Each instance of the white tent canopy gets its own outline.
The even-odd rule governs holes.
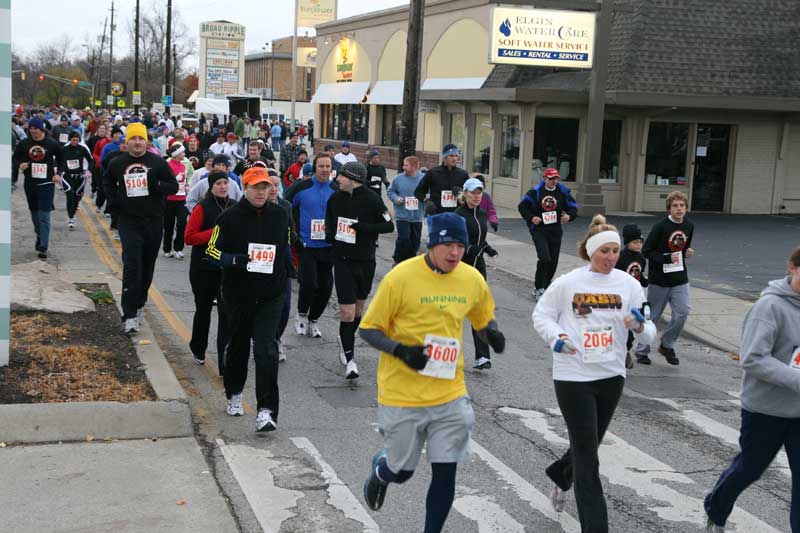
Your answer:
[[[229,105],[229,101],[225,99],[197,98],[195,105],[195,110],[197,113],[201,113],[221,115],[230,115]]]

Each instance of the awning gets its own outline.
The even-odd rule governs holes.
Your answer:
[[[403,101],[404,81],[402,80],[394,81],[377,81],[370,92],[367,103],[375,105],[402,105]]]
[[[195,103],[199,95],[199,90],[194,90],[189,97],[186,102],[192,104],[190,103]]]
[[[195,108],[196,113],[204,113],[220,115],[230,115],[229,105],[229,101],[225,99],[197,98]]]
[[[311,103],[326,104],[362,104],[369,88],[370,82],[349,82],[347,83],[322,83],[317,89],[311,100]]]
[[[486,80],[486,76],[482,77],[458,78],[429,78],[424,81],[421,87],[421,90],[459,90],[480,89]]]

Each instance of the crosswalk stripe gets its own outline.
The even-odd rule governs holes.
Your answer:
[[[326,462],[313,444],[306,437],[296,437],[290,439],[296,446],[310,455],[321,468],[323,477],[328,484],[327,491],[329,495],[327,503],[342,511],[346,517],[362,524],[364,532],[378,532],[379,528],[377,524],[371,517],[346,485],[339,478],[331,466]]]
[[[648,508],[663,519],[674,522],[690,522],[701,526],[705,524],[706,518],[702,500],[685,495],[666,485],[655,482],[661,480],[686,484],[695,484],[694,480],[676,471],[670,466],[643,452],[612,433],[608,431],[599,450],[600,464],[600,473],[613,484],[630,488],[640,497],[654,500],[666,504]],[[542,412],[505,408],[500,411],[520,416],[524,425],[551,443],[562,445],[568,442],[551,428]],[[773,527],[736,506],[729,519],[737,527],[731,531],[754,532],[778,532]],[[559,409],[548,409],[555,416],[560,416]]]
[[[561,525],[562,530],[568,533],[579,533],[580,525],[572,516],[565,512],[556,513],[551,504],[548,497],[540,492],[517,473],[512,470],[484,448],[473,440],[469,443],[473,451],[490,467],[497,473],[500,479],[507,483],[520,499],[529,503],[533,509]]]
[[[524,533],[524,527],[515,520],[498,505],[489,499],[491,497],[485,496],[468,495],[464,496],[459,496],[454,502],[453,507],[460,513],[466,517],[476,522],[478,527],[478,533]]]
[[[283,522],[295,516],[289,509],[294,508],[300,498],[304,496],[302,492],[280,488],[275,485],[271,470],[279,466],[279,462],[272,459],[273,455],[269,451],[242,445],[229,445],[219,438],[215,440],[244,494],[255,516],[263,530],[267,533],[278,533]]]

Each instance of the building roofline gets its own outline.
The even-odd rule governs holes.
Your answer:
[[[268,59],[273,59],[273,53],[269,52],[258,52],[258,53],[245,54],[245,61],[251,60]],[[293,55],[289,52],[275,52],[274,55],[274,59],[291,59]]]

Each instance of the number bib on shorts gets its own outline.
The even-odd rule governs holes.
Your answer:
[[[602,363],[612,361],[617,357],[613,350],[613,330],[612,326],[602,326],[580,325],[581,341],[583,345],[583,351],[582,358],[584,363]]]
[[[47,179],[47,165],[42,163],[31,163],[31,174],[32,178],[43,179]]]
[[[338,217],[337,229],[335,239],[339,241],[351,244],[355,244],[356,240],[356,231],[351,228],[352,224],[357,222],[359,220],[342,217]]]
[[[249,260],[247,266],[247,271],[250,272],[264,273],[269,274],[273,273],[276,254],[276,245],[253,243],[248,243],[248,256]]]
[[[800,347],[798,347],[793,353],[790,362],[790,366],[796,370],[800,370]]]
[[[75,170],[79,168],[80,164],[80,160],[73,159],[69,159],[68,161],[67,159],[67,166],[68,170]]]
[[[326,236],[325,221],[324,219],[311,219],[311,240],[324,240]]]
[[[404,199],[405,203],[405,209],[408,210],[414,210],[414,211],[418,210],[418,199],[415,197],[407,197]]]
[[[138,197],[149,196],[147,177],[147,173],[132,173],[125,176],[124,178],[127,197]]]
[[[556,211],[551,211],[547,212],[543,212],[542,215],[542,219],[544,224],[553,224],[558,222],[558,218],[557,213]]]
[[[677,258],[677,262],[669,263],[665,263],[663,266],[663,272],[666,273],[679,272],[684,270],[683,256],[682,252],[674,252],[670,254],[673,261]]]
[[[454,338],[439,337],[429,334],[426,335],[424,343],[427,348],[426,354],[429,359],[424,369],[418,371],[420,374],[435,378],[452,380],[455,378],[457,362],[459,357],[460,347],[459,341]]]
[[[457,206],[456,199],[455,195],[453,194],[452,190],[442,190],[441,193],[441,206],[444,208],[454,208]]]

